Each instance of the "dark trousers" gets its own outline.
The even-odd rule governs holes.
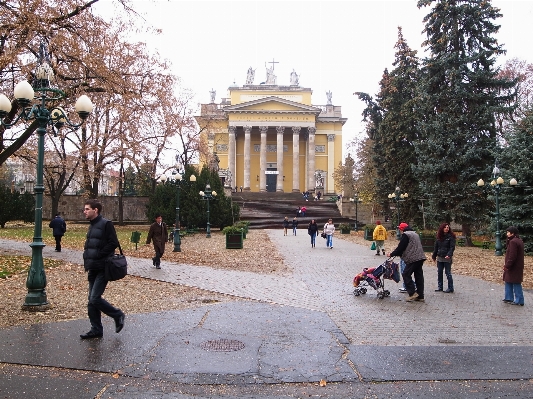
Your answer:
[[[61,244],[62,236],[60,235],[58,236],[54,236],[56,244],[55,250],[57,251],[61,251]]]
[[[102,297],[108,282],[105,277],[105,273],[104,269],[99,269],[97,270],[89,270],[88,273],[89,288],[88,303],[88,314],[91,325],[91,331],[98,333],[103,333],[103,328],[101,320],[101,312],[112,318],[116,319],[124,313],[119,309],[114,307],[103,298]]]
[[[402,274],[406,290],[410,296],[414,294],[415,290],[417,292],[420,298],[424,298],[424,281],[423,268],[422,270],[424,260],[420,260],[407,264]],[[412,278],[413,273],[416,283],[416,288],[415,283]]]
[[[161,260],[162,255],[163,257],[163,252],[161,252],[156,248],[155,249],[154,265],[156,266],[160,266]]]

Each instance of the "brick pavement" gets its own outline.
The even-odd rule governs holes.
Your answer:
[[[303,229],[295,236],[283,236],[279,230],[268,230],[270,239],[293,270],[292,276],[262,275],[245,272],[221,270],[203,266],[179,265],[163,262],[161,271],[153,268],[149,260],[129,257],[130,273],[147,278],[170,282],[250,299],[324,312],[331,318],[354,345],[374,344],[396,346],[533,346],[533,331],[531,327],[533,296],[531,291],[525,291],[525,307],[512,306],[502,303],[503,285],[485,282],[469,277],[454,275],[454,284],[457,291],[453,294],[435,293],[436,283],[436,268],[431,264],[425,265],[426,303],[405,303],[406,294],[398,293],[399,285],[387,280],[385,286],[391,290],[391,297],[379,300],[371,288],[365,296],[353,297],[351,280],[365,267],[375,267],[386,258],[377,256],[366,247],[334,237],[334,247],[331,251],[325,247],[325,240],[317,237],[317,248],[311,248],[308,236]],[[42,255],[80,263],[81,251],[54,252],[52,247],[45,247]],[[0,240],[1,247],[27,251],[29,244]]]

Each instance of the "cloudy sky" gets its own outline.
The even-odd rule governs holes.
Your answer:
[[[163,30],[159,38],[147,37],[140,38],[173,63],[173,73],[182,79],[182,85],[191,89],[196,95],[196,103],[208,103],[210,89],[216,90],[216,102],[227,95],[227,89],[231,84],[244,85],[248,67],[256,69],[255,84],[266,80],[265,63],[274,60],[278,84],[289,84],[290,72],[294,69],[300,76],[300,86],[313,89],[313,105],[326,105],[326,91],[332,91],[334,105],[342,106],[343,116],[349,118],[343,129],[343,142],[347,142],[364,131],[361,114],[364,106],[352,93],[360,91],[374,95],[378,89],[378,83],[385,68],[392,69],[398,25],[402,27],[404,36],[411,48],[419,50],[424,39],[422,18],[429,12],[428,8],[417,9],[417,0],[325,1],[223,1],[133,0],[133,7],[152,25]],[[493,0],[492,4],[500,9],[504,17],[495,22],[502,26],[497,37],[508,52],[507,58],[519,58],[533,63],[533,47],[530,42],[533,35],[533,0]],[[112,15],[110,0],[101,0],[92,7],[106,17]]]

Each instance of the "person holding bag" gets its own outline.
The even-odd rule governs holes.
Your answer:
[[[332,242],[333,235],[335,231],[335,227],[332,221],[332,219],[329,219],[327,223],[324,226],[323,232],[326,236],[326,244],[328,248],[333,249],[333,240]]]
[[[437,261],[438,285],[436,292],[443,292],[443,270],[446,275],[448,288],[444,293],[453,293],[454,291],[453,278],[451,272],[452,257],[455,249],[456,239],[456,235],[452,231],[450,225],[447,223],[441,223],[437,232],[437,238],[434,245],[434,250],[432,256],[433,261]]]
[[[378,250],[377,251],[376,256],[380,256],[380,248],[382,251],[383,255],[385,255],[384,243],[387,238],[387,232],[386,228],[382,225],[381,224],[380,220],[376,220],[376,227],[373,232],[373,238],[375,242],[375,248],[372,249]]]
[[[79,336],[82,339],[102,338],[103,334],[103,327],[101,319],[102,312],[115,320],[115,330],[117,334],[124,328],[125,316],[124,312],[113,306],[102,297],[108,282],[106,278],[105,271],[106,260],[110,257],[114,255],[115,249],[120,246],[113,223],[101,216],[102,205],[97,199],[90,199],[85,202],[84,209],[85,218],[90,222],[83,253],[84,267],[88,274],[89,289],[88,310],[88,314],[92,330]]]
[[[312,219],[308,226],[308,234],[309,234],[311,238],[311,243],[313,249],[315,246],[316,241],[316,237],[318,234],[318,226],[315,220],[313,219]]]

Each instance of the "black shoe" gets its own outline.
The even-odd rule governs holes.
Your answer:
[[[435,292],[441,292],[444,290],[441,288],[437,289],[436,288]]]
[[[156,267],[155,265],[156,269],[161,269],[160,265],[156,265]]]
[[[376,256],[380,256],[380,253],[379,252],[374,255]]]
[[[155,264],[156,261],[156,258],[154,257],[152,258],[153,262],[153,265],[156,266],[156,262]]]
[[[455,291],[453,289],[449,289],[449,288],[445,291],[443,292],[448,293],[452,293]]]
[[[502,302],[507,303],[513,303],[513,301],[512,300],[502,299]]]
[[[115,328],[116,333],[118,333],[123,329],[125,321],[125,315],[123,312],[122,315],[115,319],[115,324],[116,330]]]
[[[80,335],[81,340],[82,339],[86,339],[101,338],[103,337],[103,333],[97,333],[91,330],[87,333]]]
[[[510,302],[511,305],[524,306],[524,304],[520,304],[513,301]]]

